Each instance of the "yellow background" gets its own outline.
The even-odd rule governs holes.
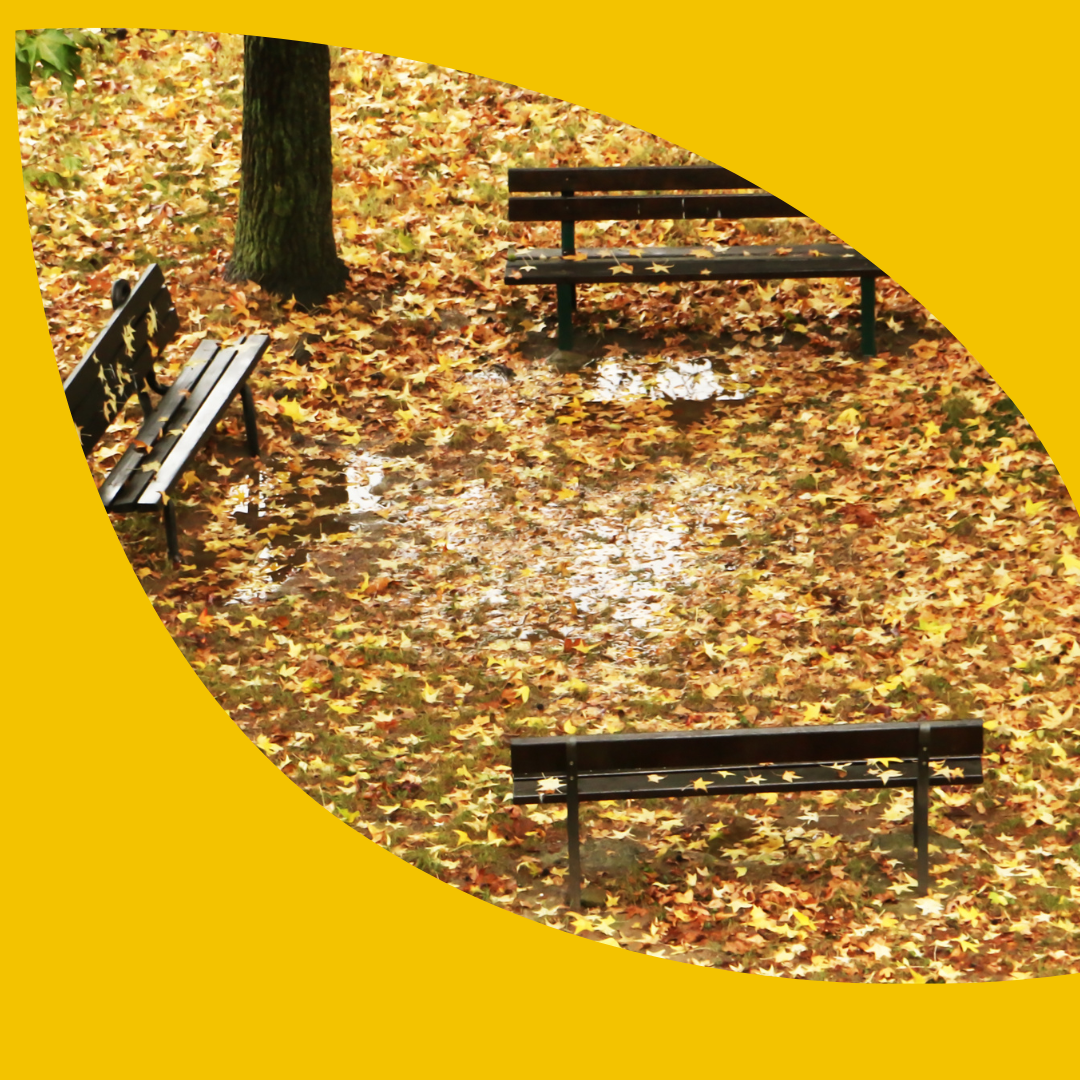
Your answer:
[[[1000,1076],[1076,1062],[1068,1020],[1080,1002],[1077,976],[1007,984],[884,987],[805,983],[705,970],[622,952],[540,927],[446,887],[378,849],[329,816],[262,757],[211,699],[156,618],[115,539],[73,437],[52,356],[27,235],[13,111],[0,170],[4,289],[3,532],[5,745],[8,1032],[4,1055],[13,1076],[271,1076],[295,1074],[507,1075],[651,1075],[700,1070],[762,1075],[992,1068]],[[944,4],[630,3],[294,5],[241,0],[238,4],[28,3],[7,16],[9,27],[139,23],[322,40],[473,71],[573,101],[645,128],[745,175],[823,222],[901,282],[970,348],[1030,419],[1067,480],[1080,475],[1080,444],[1070,424],[1076,398],[1072,212],[1075,97],[1065,79],[1076,28],[1040,4],[1009,10]]]

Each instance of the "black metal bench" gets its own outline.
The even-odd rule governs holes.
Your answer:
[[[561,221],[561,249],[527,249],[511,253],[506,267],[505,284],[555,284],[557,289],[558,341],[560,350],[573,348],[572,314],[576,307],[576,285],[621,281],[652,282],[802,278],[859,277],[861,294],[861,347],[864,355],[875,356],[875,280],[882,272],[850,246],[835,244],[791,246],[723,246],[575,249],[574,226],[575,221],[619,220],[780,218],[805,216],[798,210],[724,168],[715,166],[619,167],[508,169],[510,222]],[[584,195],[579,192],[646,191],[696,191],[721,189],[737,193],[674,195]],[[518,195],[558,191],[559,195]]]
[[[979,719],[914,723],[855,724],[511,739],[513,804],[566,803],[569,853],[568,905],[580,906],[579,802],[586,801],[872,788],[914,787],[914,834],[919,892],[924,896],[928,888],[929,789],[931,785],[979,785],[982,781],[983,728]]]
[[[167,493],[237,393],[241,394],[248,448],[254,457],[259,453],[255,407],[246,380],[269,344],[267,335],[252,335],[227,348],[209,338],[201,342],[172,385],[165,389],[156,382],[154,361],[179,330],[179,321],[160,268],[155,264],[147,268],[134,288],[113,287],[113,300],[121,304],[63,385],[71,415],[79,430],[84,454],[92,450],[134,393],[138,397],[144,418],[138,434],[100,487],[102,501],[109,512],[152,511],[162,507],[170,560],[179,562],[175,509]],[[150,390],[162,396],[155,409]]]

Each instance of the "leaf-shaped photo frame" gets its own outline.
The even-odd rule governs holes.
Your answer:
[[[939,625],[936,622],[932,627],[928,622],[927,625],[922,628],[922,630],[926,631],[932,634],[935,632],[935,628]],[[747,647],[752,649],[754,647],[752,643],[748,640],[755,635],[749,634],[746,637],[746,645],[741,647]],[[853,524],[859,527],[860,523],[856,521],[851,522],[846,522],[843,524]],[[568,485],[564,488],[560,488],[559,491],[565,490],[569,491],[573,489]],[[384,595],[386,594],[381,594],[377,591],[373,594],[368,594],[365,589],[365,595]],[[1038,513],[1038,509],[1028,516],[1034,517]],[[1033,498],[1032,503],[1037,507],[1038,500]],[[590,643],[582,641],[581,644],[586,647]],[[1062,563],[1062,568],[1066,565],[1064,561]],[[201,617],[201,611],[197,617]],[[571,649],[576,648],[572,644]],[[192,622],[195,620],[188,620],[187,621]],[[748,653],[747,655],[752,655],[752,653]],[[802,492],[806,494],[810,492]],[[570,501],[569,499],[564,501]],[[571,641],[575,640],[571,638]],[[984,596],[984,600],[986,599]],[[370,578],[369,581],[370,584]]]

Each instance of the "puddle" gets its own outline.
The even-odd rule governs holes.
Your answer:
[[[366,572],[384,572],[404,582],[431,543],[446,553],[437,563],[458,564],[457,574],[431,590],[404,589],[394,593],[392,604],[414,607],[414,617],[458,624],[472,623],[485,635],[520,638],[546,632],[556,637],[606,642],[605,648],[622,659],[640,655],[649,648],[646,638],[664,630],[678,589],[694,586],[701,572],[736,571],[731,552],[703,555],[695,536],[740,527],[748,519],[738,508],[738,489],[720,485],[705,471],[674,473],[658,487],[584,492],[594,515],[583,519],[578,508],[556,500],[536,505],[521,518],[505,506],[502,489],[479,478],[462,483],[428,485],[424,463],[356,450],[305,461],[301,472],[267,470],[232,486],[224,499],[230,522],[266,543],[245,569],[243,586],[233,591],[232,603],[247,604],[303,589],[348,590]],[[671,365],[658,372],[650,387],[644,376],[607,361],[597,373],[600,392],[660,394],[676,378],[684,380],[676,389],[710,403],[723,385],[707,362]],[[629,497],[643,503],[633,518],[624,516]],[[371,551],[373,543],[393,537],[393,547]]]
[[[265,598],[275,585],[282,582],[311,559],[308,540],[380,532],[386,519],[395,515],[396,507],[382,497],[387,487],[394,487],[395,476],[390,470],[395,461],[365,452],[356,452],[341,462],[332,458],[310,460],[300,475],[285,470],[260,472],[247,480],[232,485],[224,500],[229,517],[252,533],[270,541],[257,555],[258,563],[251,571],[255,582],[233,594],[237,603],[245,603]]]
[[[493,531],[485,523],[486,515],[499,507],[480,481],[465,487],[453,507],[444,506],[437,536],[482,578],[453,599],[458,618],[473,619],[488,635],[521,638],[543,630],[562,637],[595,640],[599,627],[615,653],[628,657],[641,651],[640,634],[664,629],[676,586],[693,586],[700,570],[715,571],[716,563],[684,547],[692,531],[712,528],[719,517],[732,530],[750,519],[731,505],[736,493],[696,477],[677,480],[656,500],[658,505],[626,522],[619,516],[626,491],[610,496],[610,514],[582,521],[576,510],[552,503],[539,509],[539,518],[510,532]],[[430,531],[432,501],[409,511]],[[724,562],[723,570],[736,571],[737,564]],[[593,494],[594,503],[606,497]]]
[[[665,401],[676,425],[683,426],[701,419],[717,403],[738,403],[747,399],[753,392],[749,384],[732,373],[724,361],[708,356],[684,360],[664,360],[652,357],[643,357],[635,363],[632,358],[626,360],[606,359],[595,364],[595,383],[583,399],[600,403],[628,402],[642,398]]]

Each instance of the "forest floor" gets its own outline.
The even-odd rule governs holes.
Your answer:
[[[347,825],[434,876],[521,915],[616,946],[704,965],[792,977],[883,982],[1012,979],[1080,971],[1080,724],[1074,715],[1080,631],[1080,522],[1055,467],[1013,404],[962,345],[893,281],[879,281],[879,358],[858,358],[858,293],[854,281],[625,285],[581,289],[577,349],[592,361],[577,374],[553,371],[554,299],[549,290],[501,284],[507,247],[557,244],[552,228],[509,225],[505,210],[507,165],[690,163],[694,156],[604,116],[478,77],[355,51],[335,52],[332,95],[338,248],[351,269],[349,289],[312,313],[223,281],[237,206],[242,78],[240,38],[144,31],[107,47],[69,102],[46,85],[20,114],[30,229],[59,370],[66,375],[108,316],[110,283],[154,260],[163,266],[186,332],[166,355],[173,375],[202,336],[268,331],[273,345],[253,379],[265,453],[248,459],[237,407],[177,489],[183,564],[171,569],[157,518],[114,518],[117,533],[161,618],[216,700],[274,764]],[[986,721],[985,785],[936,789],[932,798],[932,894],[914,897],[910,793],[899,791],[710,797],[583,806],[584,912],[564,908],[564,810],[511,807],[507,736],[973,717]],[[825,242],[837,239],[811,221],[579,226],[582,243]],[[116,461],[138,421],[131,408],[89,460],[99,480]]]

